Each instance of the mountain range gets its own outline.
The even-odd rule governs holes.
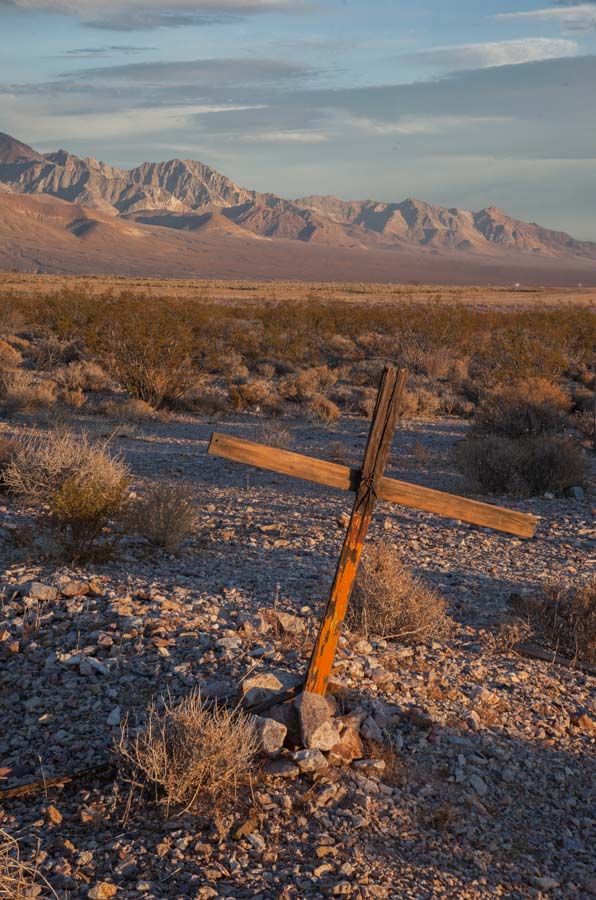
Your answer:
[[[536,281],[546,283],[596,283],[596,243],[576,240],[566,234],[517,220],[492,206],[476,212],[438,206],[411,198],[400,202],[344,201],[332,196],[310,196],[292,200],[245,189],[212,168],[196,161],[176,159],[158,163],[148,162],[130,170],[118,169],[88,157],[82,159],[64,150],[43,154],[10,136],[0,133],[0,266],[22,270],[106,274],[146,274],[175,276],[299,278],[303,280],[458,281]]]

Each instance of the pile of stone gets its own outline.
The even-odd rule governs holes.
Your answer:
[[[273,706],[259,715],[253,715],[252,720],[257,732],[261,751],[269,760],[265,768],[267,774],[290,777],[303,773],[311,773],[324,770],[331,766],[344,767],[353,764],[358,768],[378,767],[382,760],[367,760],[363,739],[383,744],[383,734],[377,722],[367,710],[359,706],[348,711],[340,711],[333,694],[325,696],[304,691],[291,701]],[[243,705],[249,705],[270,699],[289,686],[287,676],[263,673],[245,680],[241,689]]]

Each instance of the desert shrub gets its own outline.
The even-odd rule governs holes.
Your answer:
[[[520,475],[527,491],[533,495],[545,492],[561,493],[573,486],[585,484],[588,476],[588,462],[581,450],[569,440],[556,436],[545,436],[521,442],[521,456]]]
[[[489,394],[480,405],[474,420],[474,429],[479,433],[490,433],[512,438],[519,438],[563,431],[567,423],[567,415],[571,406],[571,399],[568,394],[556,386],[542,379],[535,378],[524,381],[513,387],[500,389]]]
[[[274,383],[264,378],[253,378],[241,383],[230,385],[230,396],[233,408],[238,409],[243,409],[250,406],[267,408],[275,405],[279,402],[279,398]]]
[[[91,552],[95,543],[110,519],[121,512],[127,500],[129,479],[126,468],[120,460],[110,455],[105,444],[93,444],[83,435],[78,436],[68,430],[42,436],[30,436],[19,442],[18,449],[4,471],[4,478],[8,489],[25,501],[42,505],[48,522],[60,538],[64,552],[74,559],[82,559]]]
[[[322,450],[324,457],[329,459],[334,462],[341,464],[346,464],[351,456],[348,448],[342,441],[332,441],[324,446]]]
[[[281,422],[273,420],[269,420],[259,424],[255,430],[254,440],[264,445],[281,449],[288,449],[292,444],[292,434],[288,427]]]
[[[109,419],[115,420],[119,422],[139,422],[148,421],[156,417],[156,411],[148,402],[135,398],[127,398],[119,400],[108,399],[98,404],[94,407],[95,412]]]
[[[457,444],[454,449],[454,461],[458,470],[463,473],[477,489],[487,493],[502,494],[514,492],[521,489],[520,477],[521,455],[518,442],[498,435],[489,435],[482,437],[469,437]]]
[[[580,449],[568,440],[558,436],[545,436],[515,440],[497,435],[489,435],[478,437],[472,435],[461,442],[454,448],[454,460],[457,468],[481,491],[494,494],[517,493],[540,494],[546,492],[561,493],[570,487],[584,484],[587,477],[587,462]]]
[[[22,362],[22,357],[21,353],[4,340],[0,340],[0,370],[12,368],[19,366]]]
[[[413,390],[405,390],[402,400],[402,414],[412,416],[434,416],[440,411],[441,403],[440,399],[436,393],[423,387],[419,387]]]
[[[96,363],[89,361],[77,361],[69,364],[59,369],[54,373],[54,377],[60,388],[73,391],[98,392],[103,391],[109,387],[110,379],[101,367]]]
[[[536,636],[546,639],[558,653],[592,664],[596,664],[596,579],[571,589],[553,583],[546,586],[540,593],[528,596],[514,595],[510,601],[513,611],[521,621],[527,625]]]
[[[174,706],[167,700],[159,707],[153,704],[148,711],[146,728],[135,736],[125,724],[117,750],[124,770],[153,790],[155,799],[163,808],[166,816],[182,810],[216,817],[234,804],[239,788],[248,783],[257,749],[256,734],[247,716],[240,711],[230,711],[222,707],[210,708],[203,702],[199,692],[195,691]]]
[[[49,520],[60,539],[65,554],[74,560],[85,560],[92,552],[98,539],[112,518],[121,512],[127,501],[129,480],[123,472],[114,471],[111,466],[103,467],[96,471],[92,466],[83,471],[72,475],[51,495],[49,503]]]
[[[196,521],[195,506],[189,496],[189,487],[181,484],[164,484],[156,483],[148,488],[142,496],[132,501],[127,513],[127,526],[129,530],[145,538],[152,546],[162,548],[169,553],[177,552],[184,542],[194,532]]]
[[[21,858],[20,849],[18,841],[4,830],[0,829],[0,897],[4,897],[8,900],[29,900],[42,894],[46,897],[58,897],[48,882],[41,874],[36,865],[29,865]]]
[[[101,323],[92,344],[108,371],[120,385],[134,397],[148,403],[156,409],[181,396],[192,383],[194,376],[191,362],[192,334],[183,318],[165,304],[155,302],[149,314],[144,303],[139,303],[137,299],[129,298],[129,302],[105,311],[107,321]]]
[[[5,470],[12,462],[18,450],[19,444],[15,439],[7,437],[6,435],[0,435],[0,489],[6,488],[5,477]]]
[[[176,409],[209,416],[216,415],[223,415],[229,410],[230,404],[228,395],[222,391],[217,389],[201,388],[203,389],[191,389],[185,392],[177,401],[175,405]]]
[[[80,341],[74,340],[63,340],[50,333],[47,337],[39,338],[31,343],[29,353],[37,369],[48,371],[53,371],[59,367],[80,359],[82,348]]]
[[[308,402],[307,408],[309,416],[326,425],[332,424],[338,420],[341,414],[339,408],[329,399],[321,394],[314,394]]]
[[[367,637],[373,635],[395,639],[405,643],[419,643],[448,636],[453,625],[446,613],[447,604],[439,593],[425,585],[423,581],[406,568],[395,546],[379,541],[365,548],[350,602],[347,621],[351,629]]]
[[[46,380],[37,380],[29,372],[19,369],[0,372],[0,410],[8,417],[20,412],[28,412],[52,406],[56,398],[56,388],[53,382]]]
[[[85,404],[87,399],[85,393],[79,388],[63,388],[59,393],[58,398],[60,402],[67,406],[77,409],[82,408]]]
[[[574,424],[581,434],[587,438],[594,437],[594,416],[592,412],[585,412],[577,413],[574,417]]]
[[[309,401],[321,392],[333,386],[337,379],[337,374],[326,365],[302,370],[296,374],[287,376],[279,383],[279,392],[285,399],[297,402]]]

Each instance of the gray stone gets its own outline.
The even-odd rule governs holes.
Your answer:
[[[56,588],[39,582],[27,582],[21,586],[20,592],[23,597],[42,602],[45,601],[55,601],[59,593]]]
[[[254,715],[252,720],[256,730],[260,749],[261,751],[272,758],[278,756],[283,747],[287,733],[287,729],[285,725],[271,718],[264,718]]]
[[[316,749],[304,749],[296,752],[292,755],[293,761],[298,765],[300,772],[305,773],[319,771],[327,767],[327,760],[320,750]]]
[[[576,500],[580,500],[584,498],[585,494],[584,489],[580,486],[573,486],[568,489],[568,495],[572,498]]]
[[[121,710],[119,706],[116,706],[110,713],[105,723],[110,726],[119,726],[121,719]]]
[[[299,721],[301,741],[305,748],[327,751],[340,741],[340,735],[338,729],[332,719],[329,705],[324,697],[318,694],[304,691],[295,701]]]
[[[305,620],[291,614],[277,610],[275,610],[274,615],[276,622],[284,633],[295,635],[304,631],[306,624]]]
[[[368,716],[361,725],[360,731],[362,736],[366,739],[371,740],[379,744],[383,743],[383,736],[382,732],[374,718],[370,716]]]
[[[284,689],[284,685],[280,678],[272,673],[262,673],[251,676],[242,683],[241,688],[242,701],[244,705],[249,706],[260,703],[271,698]]]
[[[487,785],[481,777],[474,772],[469,779],[470,784],[479,795],[482,796],[486,795],[487,791]]]
[[[264,770],[265,774],[271,776],[289,778],[297,777],[299,773],[299,768],[295,763],[287,759],[274,759],[276,760],[271,760],[265,765]]]

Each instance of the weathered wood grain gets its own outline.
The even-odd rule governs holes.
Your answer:
[[[386,477],[381,478],[377,491],[378,498],[477,525],[528,538],[533,537],[539,520],[534,516],[516,511]],[[343,490],[356,491],[361,479],[361,470],[330,462],[265,446],[234,437],[213,433],[211,439],[208,452],[225,458]]]
[[[388,458],[396,426],[400,403],[407,377],[406,371],[397,371],[393,366],[387,366],[384,370],[369,433],[361,475],[352,512],[325,612],[313,650],[307,672],[305,691],[325,695],[338,642],[377,497],[377,492]]]

